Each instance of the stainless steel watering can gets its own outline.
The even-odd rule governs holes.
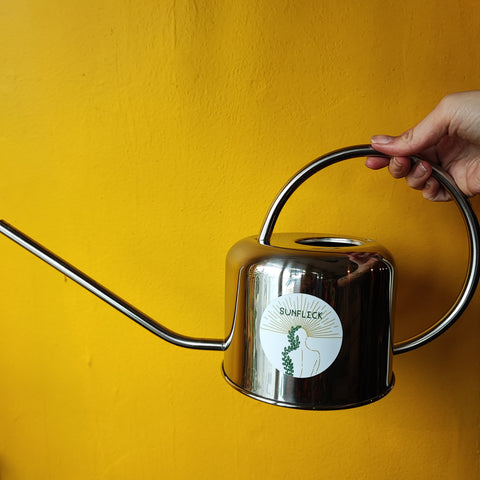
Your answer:
[[[226,379],[234,388],[251,397],[271,404],[304,409],[338,409],[363,405],[379,399],[389,392],[393,386],[392,356],[421,346],[437,337],[460,317],[474,294],[480,275],[480,231],[477,219],[468,201],[448,176],[433,165],[433,175],[451,195],[464,219],[469,239],[468,272],[456,302],[441,319],[421,334],[400,343],[393,343],[394,266],[389,252],[373,240],[348,236],[299,233],[273,233],[276,220],[289,197],[305,180],[324,168],[346,159],[369,156],[386,156],[367,145],[360,145],[335,151],[317,159],[300,170],[281,190],[269,210],[259,235],[240,240],[228,253],[226,264],[226,339],[202,339],[183,336],[168,329],[134,307],[6,222],[0,220],[0,232],[49,264],[156,335],[178,346],[200,349],[224,351],[223,371]],[[416,157],[411,157],[415,163],[421,160]]]

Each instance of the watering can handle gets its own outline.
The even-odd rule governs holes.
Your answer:
[[[455,322],[465,310],[472,298],[479,280],[480,272],[480,259],[479,255],[480,245],[480,229],[477,218],[468,200],[450,177],[436,166],[432,165],[433,175],[450,194],[457,204],[465,222],[468,234],[469,262],[468,271],[461,290],[453,305],[440,320],[423,332],[409,339],[394,344],[393,353],[403,353],[421,346],[436,338]],[[318,158],[303,168],[291,178],[279,193],[272,204],[264,221],[258,240],[260,244],[269,245],[274,226],[283,207],[292,194],[303,182],[322,169],[341,161],[353,158],[369,156],[377,156],[389,158],[389,156],[375,150],[369,145],[358,145],[337,150]],[[417,162],[424,160],[414,156],[410,156],[412,161]]]

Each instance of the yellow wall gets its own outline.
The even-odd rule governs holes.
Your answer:
[[[64,257],[172,329],[191,335],[222,337],[225,252],[239,239],[257,232],[270,201],[289,176],[313,158],[338,147],[367,142],[374,133],[399,133],[424,116],[446,92],[479,88],[480,7],[477,0],[413,0],[319,1],[5,0],[0,3],[0,190],[1,216]],[[395,358],[396,387],[384,400],[364,408],[335,412],[306,412],[268,406],[237,393],[220,377],[221,353],[184,350],[161,341],[6,239],[0,239],[2,258],[0,321],[0,479],[152,479],[156,478],[235,479],[475,479],[479,473],[480,382],[479,375],[480,302],[478,293],[461,321],[433,344]],[[385,173],[366,170],[361,159],[337,165],[310,180],[287,205],[277,230],[332,232],[373,237],[391,249],[398,263],[397,339],[403,337],[442,314],[458,290],[465,267],[465,231],[453,204],[431,204]],[[473,205],[480,214],[480,200]]]

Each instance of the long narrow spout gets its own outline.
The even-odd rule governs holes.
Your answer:
[[[82,272],[42,246],[3,220],[0,220],[0,232],[62,273],[142,326],[159,337],[169,342],[178,346],[195,349],[210,350],[225,350],[229,344],[225,340],[194,338],[181,335],[161,325],[145,314],[134,307]]]

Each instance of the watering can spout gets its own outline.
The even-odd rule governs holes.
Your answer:
[[[196,338],[186,336],[176,333],[160,324],[116,295],[112,292],[73,266],[50,251],[3,220],[0,220],[0,233],[1,233],[44,261],[116,309],[159,337],[171,343],[182,347],[205,350],[216,350],[223,351],[228,347],[229,339],[224,340]]]

